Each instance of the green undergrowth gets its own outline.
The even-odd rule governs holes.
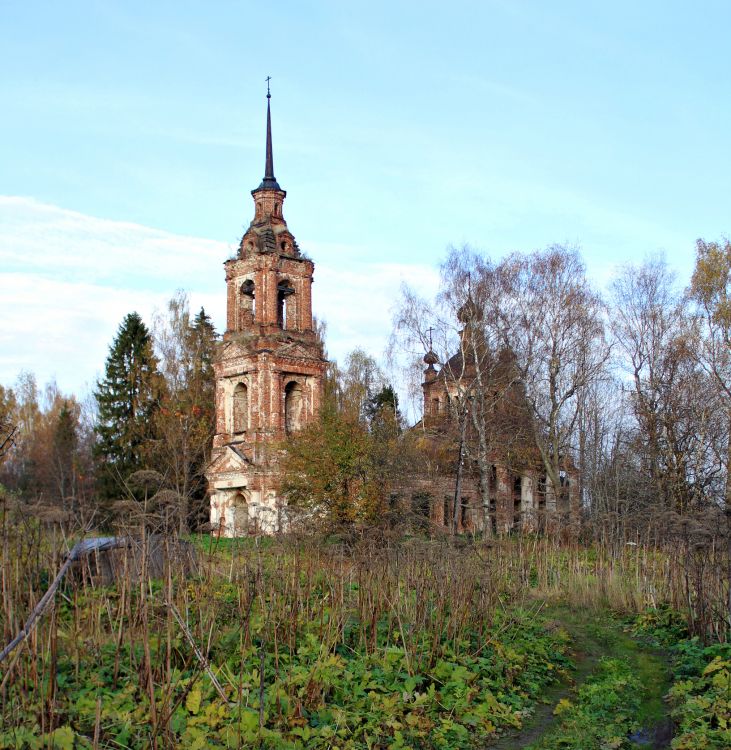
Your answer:
[[[684,621],[679,615],[668,609],[659,609],[650,611],[636,620],[634,631],[636,635],[650,639],[667,650],[671,658],[673,683],[667,697],[676,729],[672,745],[673,750],[729,750],[731,746],[731,643],[703,645],[697,637],[689,638]]]
[[[639,727],[638,716],[643,700],[643,685],[627,659],[603,658],[592,675],[578,689],[574,699],[564,698],[556,706],[554,712],[557,718],[557,725],[541,740],[531,747],[535,750],[569,749],[574,750],[613,750],[631,746],[628,737],[631,732]]]
[[[662,698],[669,685],[667,668],[661,656],[626,632],[623,621],[608,610],[586,610],[564,607],[552,607],[551,614],[569,631],[576,668],[572,674],[574,688],[553,696],[551,709],[543,713],[538,725],[501,744],[501,748],[530,748],[534,750],[613,750],[634,748],[631,736],[639,730],[656,726],[667,714]]]
[[[0,697],[0,748],[21,748],[236,748],[376,750],[391,748],[470,750],[481,748],[552,750],[630,750],[636,732],[654,727],[671,711],[680,728],[674,748],[731,748],[728,733],[731,653],[726,646],[705,647],[689,638],[680,619],[666,610],[649,612],[631,626],[603,608],[610,602],[618,611],[637,612],[631,576],[614,574],[599,587],[592,563],[597,551],[555,549],[540,542],[458,547],[440,541],[406,540],[397,543],[367,540],[347,548],[337,540],[320,543],[192,538],[201,554],[197,578],[174,577],[143,584],[131,576],[107,587],[70,580],[59,594],[53,616],[48,612],[18,654]],[[13,623],[0,623],[0,629],[16,632],[19,619],[47,584],[47,565],[20,575],[18,566]],[[218,691],[190,641],[204,654],[220,685]],[[666,665],[671,657],[674,671],[672,689]]]
[[[342,643],[329,650],[312,630],[302,632],[295,650],[264,644],[264,680],[260,675],[262,644],[243,645],[240,631],[233,627],[221,633],[209,654],[228,698],[225,703],[194,661],[173,669],[171,695],[156,687],[157,714],[167,709],[169,718],[158,739],[161,744],[183,748],[253,747],[276,748],[471,748],[483,745],[500,730],[519,727],[548,683],[564,678],[569,667],[567,634],[529,611],[514,609],[501,612],[493,624],[494,636],[486,641],[468,631],[461,634],[459,642],[441,644],[440,657],[420,671],[414,671],[397,630],[382,630],[379,647],[368,653],[357,647],[358,622],[348,623]],[[41,738],[37,724],[0,732],[0,748],[90,747],[99,711],[103,747],[149,748],[151,703],[135,669],[143,660],[142,645],[134,644],[122,650],[119,674],[114,680],[115,645],[111,642],[77,664],[61,651],[58,662],[56,714],[61,727]],[[185,644],[179,636],[173,644],[176,653],[185,651]],[[159,651],[162,642],[156,637],[151,640],[152,653]],[[263,684],[263,703],[260,728],[260,690]],[[432,648],[425,638],[423,648]]]

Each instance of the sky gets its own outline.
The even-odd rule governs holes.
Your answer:
[[[271,75],[275,175],[288,194],[284,209],[289,228],[315,264],[314,309],[328,324],[328,351],[339,360],[357,345],[380,357],[391,329],[391,312],[404,281],[428,296],[436,291],[439,265],[449,245],[469,244],[497,258],[511,251],[528,252],[555,243],[579,244],[593,282],[603,288],[618,266],[662,251],[684,285],[691,275],[696,238],[719,239],[731,233],[731,75],[728,42],[730,2],[463,2],[253,2],[0,0],[0,384],[11,385],[21,370],[34,371],[40,384],[55,379],[63,392],[87,393],[102,372],[108,348],[124,315],[135,309],[149,322],[179,288],[188,291],[194,311],[204,305],[220,331],[225,326],[224,264],[254,215],[250,191],[260,183],[264,169],[265,78]]]

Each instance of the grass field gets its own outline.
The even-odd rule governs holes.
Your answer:
[[[662,551],[630,546],[616,550],[531,538],[481,542],[449,539],[393,538],[381,534],[357,538],[194,539],[200,564],[196,575],[186,577],[171,565],[159,581],[123,577],[113,586],[96,586],[85,578],[68,580],[32,635],[2,666],[0,748],[166,748],[424,748],[531,747],[537,750],[628,748],[661,725],[672,710],[679,727],[675,748],[729,747],[728,656],[725,645],[706,646],[690,638],[682,611],[681,578]],[[7,529],[3,549],[2,628],[6,641],[17,632],[63,558],[64,540],[37,527],[35,538]]]

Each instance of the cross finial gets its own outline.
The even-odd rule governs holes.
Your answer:
[[[430,326],[427,331],[429,336],[429,351],[432,351],[433,346],[432,343],[432,333],[434,329]]]
[[[257,190],[270,189],[282,191],[274,176],[273,163],[272,142],[271,119],[270,102],[271,98],[270,87],[271,76],[267,76],[265,80],[267,84],[267,102],[266,125],[266,147],[265,170],[264,178]]]

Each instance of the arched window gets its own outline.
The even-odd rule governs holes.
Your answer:
[[[440,402],[439,398],[433,398],[432,401],[432,414],[437,416],[440,412]]]
[[[297,430],[301,427],[301,422],[303,402],[303,395],[301,385],[295,381],[286,384],[284,395],[284,414],[285,430],[288,435]]]
[[[295,290],[290,286],[290,282],[285,279],[279,282],[277,287],[278,315],[277,319],[278,325],[282,328],[287,328],[287,317],[288,309],[287,298],[294,294]]]
[[[249,409],[248,396],[248,390],[246,384],[240,383],[235,386],[233,397],[233,433],[240,433],[245,432],[248,428],[248,413]]]
[[[244,309],[251,311],[252,319],[255,315],[255,284],[253,280],[247,278],[241,286],[241,292],[243,305]]]

